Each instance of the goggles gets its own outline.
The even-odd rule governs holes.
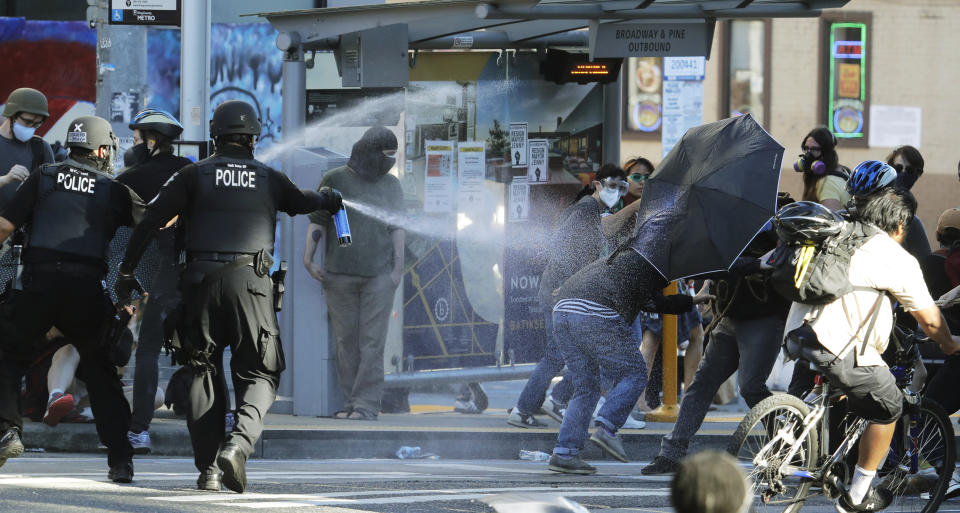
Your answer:
[[[651,175],[647,174],[637,173],[632,173],[627,177],[634,182],[641,183],[649,179]]]
[[[895,169],[898,174],[904,173],[920,175],[922,174],[922,170],[918,170],[910,166],[905,166],[901,164],[894,164],[890,166]]]
[[[625,180],[609,177],[600,181],[600,183],[604,188],[618,191],[621,195],[626,193],[629,189],[629,184]]]
[[[19,114],[16,119],[20,124],[26,127],[31,128],[37,128],[42,125],[46,118],[42,116],[38,116],[37,118],[28,119],[22,115],[24,114]]]

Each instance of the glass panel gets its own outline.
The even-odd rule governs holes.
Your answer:
[[[765,53],[765,23],[760,20],[735,20],[730,23],[730,41],[728,77],[729,83],[728,115],[735,116],[751,113],[758,122],[763,124],[765,91],[764,75]]]
[[[651,133],[659,132],[662,119],[661,97],[662,91],[662,76],[661,57],[643,57],[641,58],[628,58],[627,63],[627,76],[626,129],[633,131]]]

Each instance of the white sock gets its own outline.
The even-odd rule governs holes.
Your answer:
[[[877,471],[867,471],[858,466],[856,466],[850,489],[848,493],[853,504],[858,504],[862,502]]]
[[[56,394],[58,393],[62,394],[63,392],[63,390],[58,388],[50,391],[49,399],[50,398],[51,398]]]

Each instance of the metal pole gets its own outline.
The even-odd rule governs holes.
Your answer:
[[[620,149],[622,114],[622,83],[624,71],[622,69],[616,81],[603,85],[603,121],[602,144],[602,163],[609,163],[620,164]]]
[[[189,141],[207,141],[209,137],[210,98],[209,89],[211,0],[183,0],[181,19],[181,75],[180,116],[184,129],[181,139]]]
[[[677,315],[663,315],[662,338],[663,382],[663,401],[660,407],[653,411],[646,414],[645,420],[657,422],[675,422],[678,416],[677,385]],[[678,294],[677,282],[672,282],[663,291],[664,295]],[[652,366],[653,362],[647,362],[647,366]]]

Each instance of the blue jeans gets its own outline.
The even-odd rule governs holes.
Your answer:
[[[606,318],[556,311],[553,316],[555,337],[568,368],[575,390],[564,417],[554,454],[578,454],[585,444],[592,414],[600,396],[601,367],[616,384],[606,395],[606,400],[595,421],[614,433],[624,424],[647,383],[647,369],[639,350],[631,326],[620,317]]]
[[[547,344],[543,357],[538,363],[523,389],[518,400],[517,409],[521,414],[534,414],[542,407],[546,393],[552,379],[561,372],[565,364],[559,347],[553,332],[552,312],[548,310],[545,316],[545,324],[547,339]],[[573,393],[573,386],[570,379],[564,378],[554,386],[552,395],[555,401],[566,405]]]

